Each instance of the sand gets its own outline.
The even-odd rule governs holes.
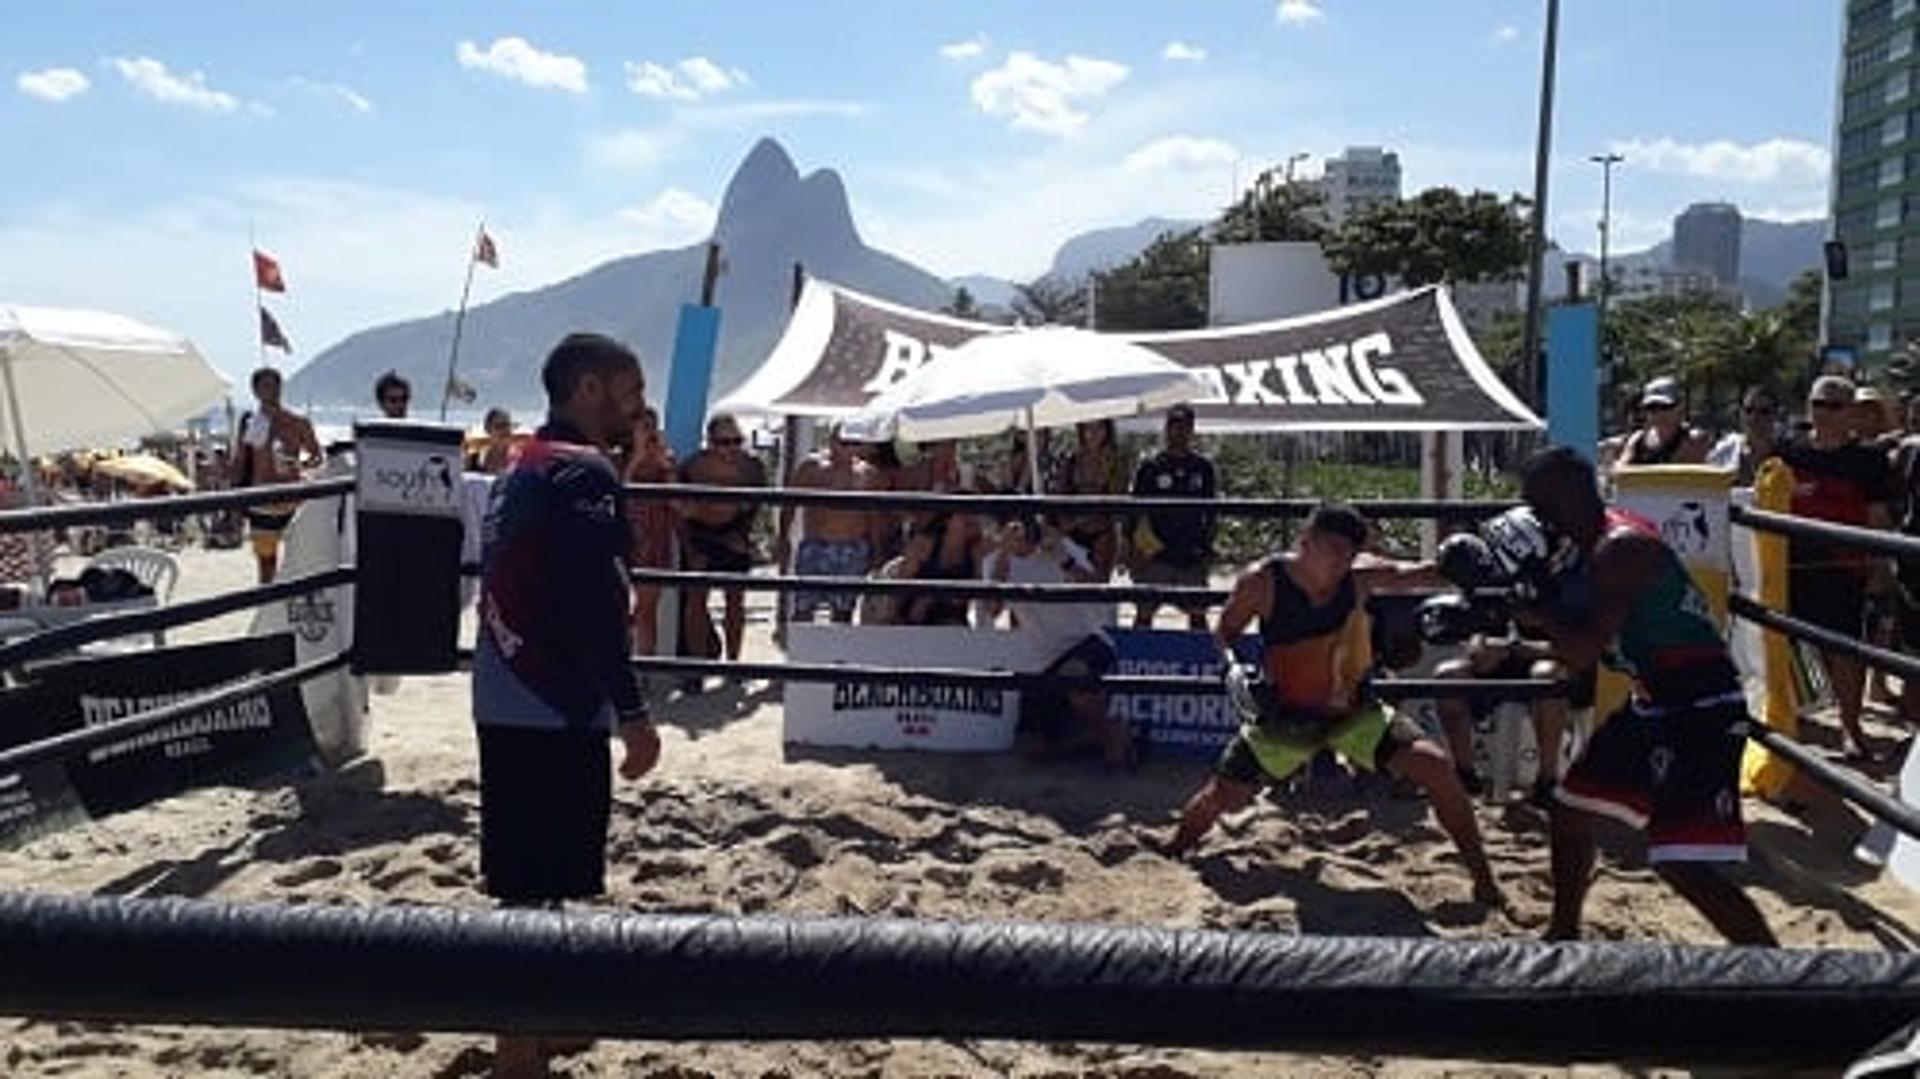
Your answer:
[[[1135,775],[1112,775],[1096,764],[1035,765],[1011,758],[782,751],[777,692],[755,683],[719,689],[663,709],[663,765],[640,784],[617,783],[606,907],[632,910],[1062,920],[1320,934],[1491,937],[1529,932],[1511,918],[1473,906],[1460,862],[1423,804],[1339,781],[1265,799],[1230,819],[1185,863],[1162,858],[1150,845],[1204,766],[1151,760]],[[202,790],[0,854],[0,887],[13,890],[299,902],[484,904],[477,875],[477,783],[464,677],[407,678],[394,695],[374,698],[370,755],[341,771],[283,788]],[[643,1076],[961,1075],[1160,1077],[1286,1075],[1617,1074],[1604,1066],[1552,1071],[1481,1064],[954,1041],[877,1041],[844,1043],[682,1045],[611,1041],[557,1064],[560,1074]],[[0,1072],[12,1076],[458,1076],[486,1074],[491,1043],[472,1037],[222,1030],[0,1020]],[[1909,950],[1920,943],[1920,898],[1851,859],[1850,822],[1825,817],[1818,829],[1750,802],[1756,858],[1740,875],[1785,944],[1800,947]],[[1588,911],[1594,938],[1715,943],[1711,929],[1657,882],[1625,843],[1604,858]],[[1495,868],[1525,911],[1542,912],[1548,897],[1544,818],[1526,807],[1480,807]],[[185,552],[181,599],[244,585],[252,579],[245,552]],[[244,630],[243,616],[180,632],[178,640],[208,639]],[[749,637],[753,658],[775,658],[761,606]]]

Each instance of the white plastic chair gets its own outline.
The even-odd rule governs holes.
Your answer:
[[[121,569],[126,571],[151,590],[160,604],[169,602],[179,575],[179,564],[171,553],[148,547],[126,546],[107,549],[92,557],[85,568]]]
[[[152,591],[158,604],[168,603],[179,576],[178,560],[170,553],[152,548],[136,546],[126,546],[107,549],[89,559],[85,568],[123,569]],[[165,634],[163,630],[155,630],[152,635],[153,644],[156,648],[165,646]]]

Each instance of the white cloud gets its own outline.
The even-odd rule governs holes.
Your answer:
[[[221,113],[232,113],[240,108],[241,102],[233,94],[208,88],[203,74],[197,71],[175,74],[161,61],[146,57],[133,58],[112,58],[107,62],[137,91],[159,102]]]
[[[704,56],[684,58],[671,68],[651,61],[628,61],[625,65],[628,88],[636,94],[664,100],[695,101],[704,97],[744,87],[752,81],[745,71],[737,67],[725,67]]]
[[[1011,128],[1064,137],[1078,133],[1091,117],[1081,106],[1102,97],[1127,77],[1128,67],[1112,61],[1069,55],[1060,63],[1052,63],[1025,52],[1013,52],[1002,65],[980,74],[971,85],[972,100],[987,115],[1009,117]]]
[[[1202,47],[1181,41],[1176,40],[1167,44],[1163,52],[1163,58],[1170,61],[1193,62],[1205,61],[1208,55],[1207,50]]]
[[[651,242],[662,245],[677,245],[700,239],[711,232],[717,217],[717,207],[712,203],[680,188],[668,187],[638,206],[620,209],[617,215],[622,222],[639,228]]]
[[[56,103],[64,102],[87,91],[91,84],[84,74],[76,69],[64,67],[54,67],[38,71],[23,72],[16,78],[16,86],[20,92],[39,99]]]
[[[1319,0],[1280,0],[1276,10],[1276,20],[1282,24],[1293,25],[1305,25],[1322,20],[1325,16]]]
[[[1157,139],[1128,154],[1123,163],[1128,172],[1141,173],[1180,168],[1202,168],[1231,164],[1240,155],[1231,144],[1219,139],[1186,135],[1177,135]]]
[[[1512,24],[1499,24],[1490,34],[1490,40],[1497,45],[1511,44],[1519,39],[1521,35],[1519,28]]]
[[[630,173],[649,171],[667,159],[680,140],[673,132],[632,129],[623,129],[590,137],[586,145],[586,159],[589,167],[596,170]]]
[[[335,82],[317,81],[296,76],[289,80],[292,85],[316,94],[334,99],[353,111],[364,114],[374,112],[374,105],[367,97],[347,85]]]
[[[539,89],[556,89],[576,94],[585,94],[588,88],[588,68],[584,61],[574,56],[542,51],[522,37],[510,36],[497,39],[483,50],[471,40],[461,40],[456,47],[456,57],[461,67],[483,71]]]
[[[1610,149],[1625,156],[1629,167],[1715,180],[1754,184],[1816,184],[1828,181],[1832,162],[1827,148],[1800,140],[1776,138],[1745,145],[1722,139],[1703,143],[1683,143],[1668,137],[1613,142]]]
[[[984,34],[978,34],[971,38],[961,41],[949,43],[940,47],[939,52],[942,57],[951,60],[964,60],[980,57],[986,50],[989,38]]]

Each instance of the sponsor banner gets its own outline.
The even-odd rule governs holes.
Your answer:
[[[0,772],[0,850],[11,849],[46,834],[85,822],[88,817],[59,762],[31,766],[19,772]],[[39,741],[66,728],[57,719],[59,696],[52,688],[37,683],[0,690],[0,750]]]
[[[786,683],[783,699],[784,740],[790,743],[872,749],[912,749],[948,752],[994,752],[1012,749],[1019,708],[1018,692],[929,685],[904,676],[898,683]],[[797,664],[843,663],[852,665],[909,668],[937,665],[942,668],[980,671],[1030,669],[1035,665],[1021,633],[978,631],[963,627],[796,625],[788,627],[788,659]]]
[[[1539,429],[1543,424],[1509,391],[1480,356],[1442,288],[1428,287],[1330,311],[1279,321],[1181,332],[1123,335],[1126,339],[1191,368],[1210,384],[1210,393],[1194,403],[1200,424],[1212,430],[1412,430]],[[784,335],[765,365],[719,406],[722,410],[829,416],[855,411],[933,357],[983,334],[1016,331],[917,311],[811,279]]]
[[[215,707],[66,759],[65,774],[88,814],[95,817],[135,807],[195,787],[260,780],[313,766],[315,747],[299,688],[289,686]],[[21,702],[55,718],[53,733],[103,724],[292,665],[296,648],[290,634],[63,661],[33,669],[33,685],[49,696]],[[11,728],[21,719],[16,713],[0,721]]]
[[[357,513],[373,512],[458,519],[461,514],[461,430],[455,427],[392,422],[356,424],[355,435]]]
[[[1130,724],[1149,755],[1178,759],[1213,760],[1238,730],[1240,720],[1230,710],[1224,692],[1213,694],[1112,694],[1109,699],[1109,714]],[[1222,674],[1221,658],[1210,634],[1196,631],[1109,629],[1117,660],[1112,674],[1163,677],[1200,677],[1218,680]],[[1245,636],[1237,643],[1235,652],[1246,662],[1257,662],[1259,650],[1257,637]]]

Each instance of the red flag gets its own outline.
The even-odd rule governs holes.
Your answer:
[[[474,261],[486,264],[491,268],[498,269],[498,257],[495,243],[482,227],[479,233],[473,255]]]
[[[276,259],[256,249],[253,253],[253,262],[257,289],[283,294],[286,290],[283,275]]]
[[[263,306],[259,308],[260,328],[260,339],[263,346],[277,348],[286,353],[291,353],[291,345],[276,321],[267,309]]]

